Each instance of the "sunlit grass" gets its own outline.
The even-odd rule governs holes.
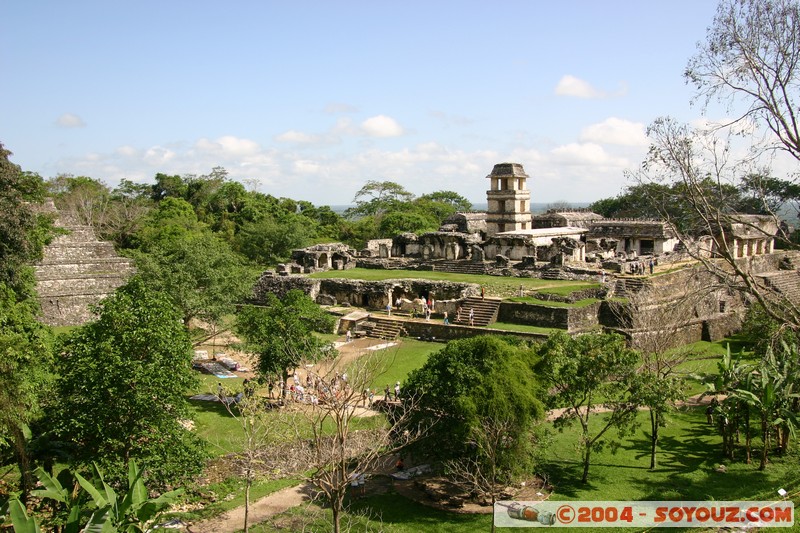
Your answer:
[[[580,290],[599,287],[599,283],[552,280],[545,280],[537,278],[524,278],[454,273],[435,271],[367,269],[356,268],[347,270],[336,270],[313,273],[309,277],[319,279],[355,279],[367,281],[383,281],[391,279],[417,279],[426,280],[471,283],[480,285],[484,287],[488,296],[518,294],[520,287],[525,291],[537,290],[563,294],[568,294]]]

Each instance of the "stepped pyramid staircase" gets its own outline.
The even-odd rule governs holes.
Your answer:
[[[400,335],[405,334],[402,321],[393,319],[388,317],[380,317],[372,315],[370,319],[360,324],[360,327],[368,337],[376,338],[386,340],[396,340]]]
[[[455,315],[451,323],[461,325],[469,325],[469,313],[470,309],[474,309],[474,326],[487,326],[495,322],[497,318],[501,300],[497,298],[489,298],[471,297],[466,299],[462,305],[461,315],[459,320],[455,320]]]
[[[66,229],[69,233],[57,237],[45,247],[42,260],[35,266],[37,285],[42,311],[41,320],[50,325],[78,325],[94,318],[88,306],[98,303],[124,283],[134,270],[132,261],[117,255],[112,244],[97,239],[91,226],[77,224],[67,219],[59,218],[54,225]]]

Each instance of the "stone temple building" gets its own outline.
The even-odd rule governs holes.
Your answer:
[[[365,249],[357,255],[387,260],[404,258],[425,261],[455,261],[517,263],[542,267],[612,261],[638,261],[643,257],[665,257],[682,251],[683,244],[673,226],[664,220],[622,219],[608,219],[596,213],[578,209],[551,210],[543,214],[533,215],[530,210],[531,192],[528,185],[529,176],[520,163],[498,163],[486,178],[490,181],[487,193],[488,211],[479,213],[456,213],[443,222],[438,231],[421,234],[406,233],[393,238],[370,241]],[[743,214],[739,223],[730,224],[722,235],[710,236],[698,241],[698,247],[706,246],[707,255],[720,255],[720,242],[737,258],[771,253],[778,227],[770,217]],[[293,258],[296,271],[310,271],[308,267],[325,269],[318,250],[309,249],[305,252],[298,251]],[[355,267],[355,261],[348,259],[346,253],[340,253],[335,264],[325,265],[333,269]]]

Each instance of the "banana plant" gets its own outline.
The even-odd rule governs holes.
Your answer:
[[[148,492],[142,480],[142,472],[134,461],[130,461],[128,475],[128,491],[120,498],[112,487],[105,482],[99,469],[94,465],[96,482],[92,483],[79,474],[75,474],[81,486],[92,498],[96,508],[85,527],[85,533],[107,533],[111,532],[128,533],[146,533],[160,514],[174,502],[183,491],[183,488],[165,493],[156,498],[148,498]]]
[[[66,507],[68,515],[63,529],[63,533],[144,533],[150,530],[160,514],[174,502],[184,490],[180,489],[163,494],[156,498],[149,498],[147,490],[142,479],[142,470],[131,460],[128,466],[128,491],[120,496],[104,479],[98,467],[94,465],[93,482],[78,473],[74,474],[81,489],[91,497],[93,505],[84,505],[83,495],[76,490],[71,491],[64,487],[59,481],[40,468],[34,472],[44,488],[32,492],[36,497],[57,501]],[[40,533],[41,529],[35,517],[29,516],[23,503],[18,499],[12,499],[8,505],[11,520],[15,533]],[[84,525],[85,513],[94,509],[88,520]]]

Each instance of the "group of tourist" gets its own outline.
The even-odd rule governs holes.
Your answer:
[[[426,321],[430,321],[432,313],[435,311],[435,300],[430,296],[426,299],[421,297],[412,301],[413,305],[411,309],[411,318],[416,318],[419,312]],[[461,305],[457,309],[454,323],[459,323],[462,319],[462,315],[463,311]],[[470,308],[467,310],[470,327],[474,325],[474,309]],[[451,325],[449,312],[442,312],[444,325]],[[395,303],[395,310],[402,310],[402,300],[398,297]],[[392,306],[387,304],[386,309],[387,315],[391,316]],[[481,287],[482,297],[485,297],[485,291]],[[346,340],[350,342],[349,335]]]
[[[633,275],[642,275],[646,274],[648,268],[651,275],[654,273],[655,261],[651,258],[647,264],[644,260],[632,262],[627,265],[628,272]]]
[[[276,382],[273,377],[268,378],[267,383],[268,398],[315,405],[337,401],[347,401],[355,398],[352,387],[348,380],[348,374],[336,372],[331,380],[309,372],[303,380],[296,370],[287,381],[280,379]],[[359,403],[365,407],[374,405],[377,389],[365,388],[361,394]],[[388,401],[399,400],[401,382],[397,381],[392,389],[387,383],[384,393],[384,399]],[[221,383],[218,390],[222,390]]]
[[[468,311],[468,323],[470,326],[474,326],[474,308],[469,308]],[[461,322],[462,308],[460,305],[457,309],[456,316],[456,322]]]

